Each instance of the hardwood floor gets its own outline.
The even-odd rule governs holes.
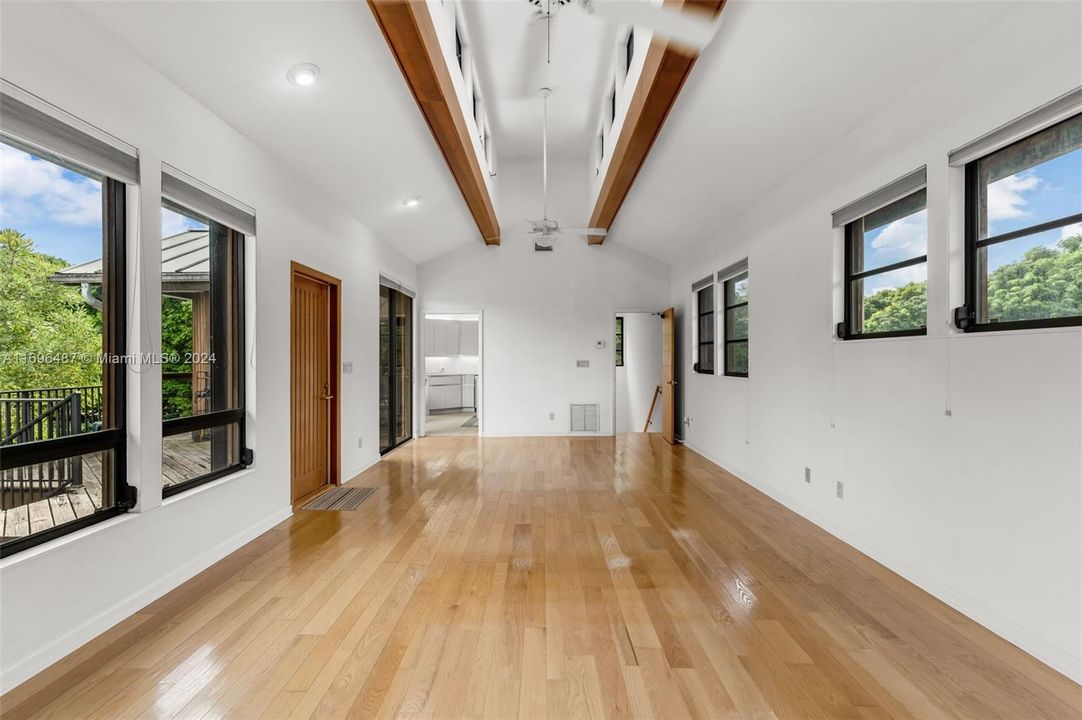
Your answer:
[[[357,512],[298,512],[290,519],[0,699],[3,718],[227,718],[452,717],[859,718],[1078,718],[1082,712],[1081,688],[685,448],[671,448],[657,436],[627,435],[616,438],[475,439],[426,437],[400,448],[351,483],[379,489]]]

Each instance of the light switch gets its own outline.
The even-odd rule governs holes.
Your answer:
[[[342,362],[342,370],[343,374],[351,374],[353,371],[353,366],[352,362]]]

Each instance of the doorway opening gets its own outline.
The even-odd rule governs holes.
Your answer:
[[[615,315],[615,322],[613,346],[615,379],[613,428],[616,433],[662,433],[662,358],[663,322],[660,312],[626,312],[618,311]]]
[[[639,311],[616,311],[614,314],[613,432],[659,433],[670,444],[676,444],[676,397],[675,356],[676,334],[674,308],[668,308],[661,312]]]
[[[413,438],[413,403],[412,380],[413,336],[413,298],[402,290],[380,285],[380,298],[379,352],[380,356],[380,451],[382,455]]]
[[[292,502],[297,502],[339,482],[340,453],[339,442],[340,412],[340,279],[294,262],[291,268],[291,361],[290,365],[291,487]]]
[[[425,379],[424,406],[425,411],[424,430],[426,435],[478,436],[481,431],[480,400],[481,354],[481,313],[425,313],[423,323],[423,340]]]

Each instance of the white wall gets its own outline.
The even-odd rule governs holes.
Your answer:
[[[53,3],[30,5],[5,2],[0,42],[3,77],[139,148],[143,186],[136,199],[141,214],[142,266],[130,269],[146,280],[136,295],[146,299],[146,317],[130,323],[133,335],[129,350],[159,348],[160,162],[167,162],[257,209],[253,289],[254,336],[249,343],[249,445],[255,450],[255,464],[248,470],[160,503],[160,371],[130,375],[130,479],[140,486],[140,512],[126,515],[6,559],[1,563],[0,626],[2,633],[2,690],[9,689],[281,520],[290,514],[288,397],[289,371],[289,263],[292,259],[342,278],[343,360],[353,363],[354,373],[342,376],[343,478],[352,476],[378,459],[378,276],[382,272],[409,285],[416,282],[416,268],[356,220],[327,202],[270,157],[126,50],[118,39],[95,27],[77,9]],[[136,228],[132,228],[130,260],[135,260]]]
[[[661,382],[661,318],[651,313],[618,313],[624,320],[624,365],[615,368],[616,391],[615,402],[615,432],[642,432],[656,388]],[[661,432],[661,401],[654,408],[650,432]]]
[[[613,381],[612,343],[614,310],[664,310],[669,292],[669,266],[612,242],[590,247],[583,237],[568,236],[557,240],[555,253],[534,253],[524,220],[541,217],[540,161],[505,163],[498,177],[500,204],[497,211],[503,232],[501,247],[468,246],[422,265],[419,270],[423,312],[483,311],[483,411],[485,435],[567,434],[570,403],[600,403],[601,433],[611,434]],[[550,161],[550,216],[569,226],[581,225],[586,218],[586,175],[580,162]],[[590,368],[576,368],[576,360],[590,360]],[[601,350],[593,346],[598,339],[606,344]]]
[[[961,173],[945,167],[948,151],[1082,83],[1079,4],[1023,4],[985,36],[969,40],[948,63],[825,151],[715,235],[673,272],[673,302],[678,306],[683,329],[681,369],[687,444],[1062,672],[1079,680],[1082,637],[1082,521],[1082,333],[1079,329],[962,335],[947,329],[949,312],[961,299]],[[837,234],[831,228],[830,211],[923,164],[928,166],[929,264],[929,328],[928,337],[844,342],[832,341]],[[750,380],[691,373],[691,282],[747,256],[750,264]],[[836,480],[845,481],[845,500],[835,499]],[[812,468],[812,484],[804,484],[804,467]]]

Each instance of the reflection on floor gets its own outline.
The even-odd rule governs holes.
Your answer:
[[[950,720],[1079,720],[1082,702],[1077,685],[697,454],[650,434],[611,437],[421,438],[390,453],[348,485],[377,489],[355,512],[296,512],[285,521],[1,698],[4,720],[152,717],[159,718],[452,718],[702,718],[736,720]]]
[[[426,416],[425,429],[426,435],[458,436],[478,436],[478,414],[474,411],[464,411],[462,412],[443,412]]]

